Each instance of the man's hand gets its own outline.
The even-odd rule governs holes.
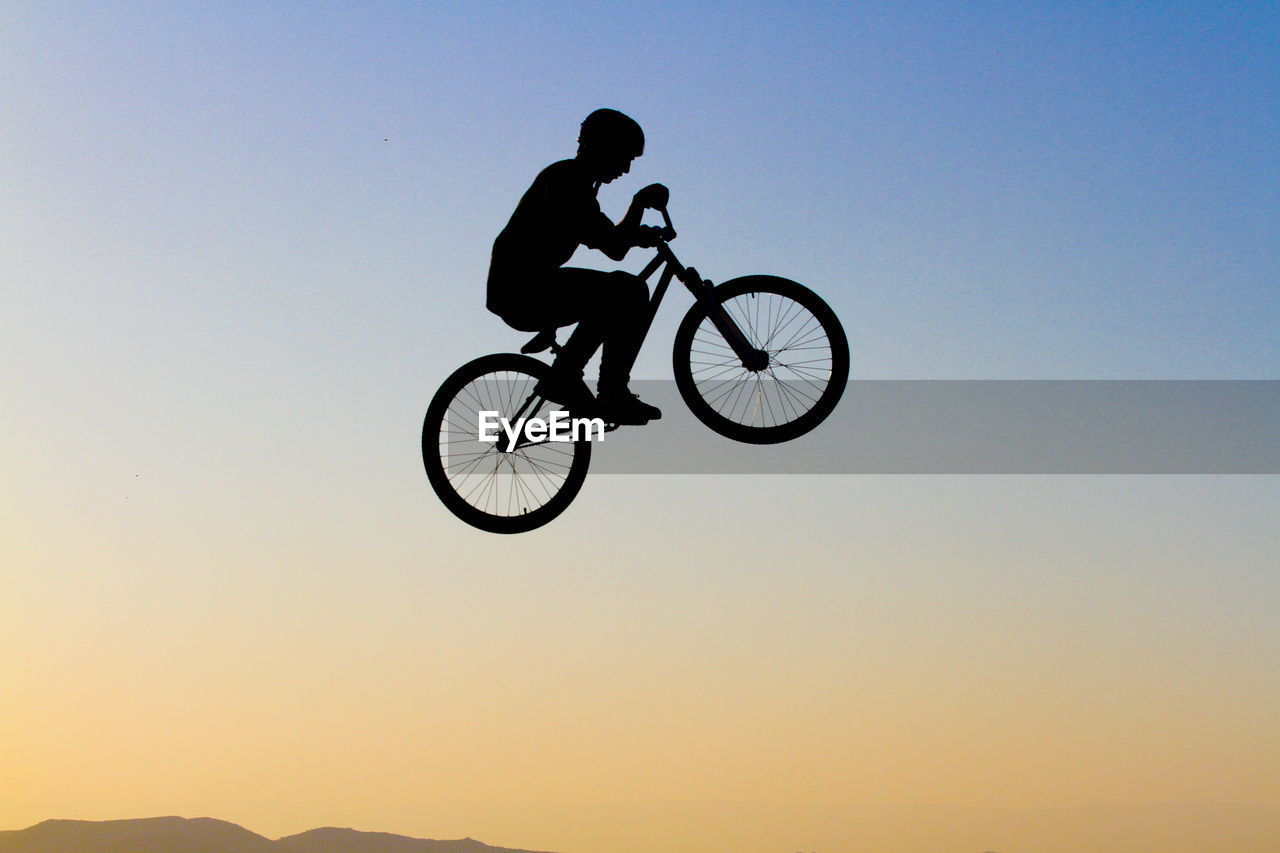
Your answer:
[[[666,208],[669,197],[669,189],[658,182],[645,187],[637,192],[633,198],[633,205],[648,209],[661,210]]]
[[[649,226],[637,226],[632,242],[636,247],[645,248],[650,248],[656,246],[661,240],[662,229],[657,227]]]

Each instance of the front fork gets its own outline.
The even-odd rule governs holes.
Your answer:
[[[768,353],[754,346],[715,296],[713,282],[701,278],[693,267],[686,267],[681,264],[665,241],[658,244],[658,253],[639,275],[645,280],[661,265],[666,263],[650,302],[648,322],[652,322],[658,306],[673,276],[679,279],[703,307],[712,323],[733,350],[745,369],[754,372],[759,372],[767,368],[769,361]]]

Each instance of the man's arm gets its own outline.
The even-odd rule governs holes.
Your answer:
[[[665,187],[660,184],[653,184],[637,192],[623,218],[615,225],[601,212],[591,224],[592,233],[589,240],[584,240],[585,245],[600,251],[613,260],[622,261],[631,247],[650,246],[655,244],[657,230],[640,225],[645,209],[660,209],[665,207],[668,193]]]

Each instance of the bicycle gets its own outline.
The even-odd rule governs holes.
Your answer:
[[[673,277],[683,283],[696,300],[676,330],[672,365],[679,394],[698,420],[721,435],[747,444],[771,444],[795,439],[820,425],[838,404],[849,375],[849,352],[846,336],[836,315],[816,293],[791,279],[755,274],[714,285],[678,260],[668,244],[677,234],[664,206],[655,255],[638,276],[647,281],[662,269],[650,298],[645,336]],[[567,508],[583,485],[591,457],[591,438],[575,434],[567,440],[551,440],[544,429],[532,428],[562,408],[533,391],[553,368],[532,354],[545,351],[559,353],[555,328],[541,330],[516,353],[487,354],[462,366],[444,381],[429,404],[423,424],[422,448],[427,477],[438,497],[455,516],[478,529],[495,533],[522,533],[549,523]],[[481,413],[515,427],[495,441],[480,438]]]

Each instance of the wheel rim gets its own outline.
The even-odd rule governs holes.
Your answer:
[[[800,420],[815,409],[832,381],[837,355],[822,320],[799,300],[780,293],[750,291],[723,299],[721,304],[753,346],[769,355],[769,365],[758,372],[747,370],[709,317],[703,317],[693,335],[690,354],[691,379],[700,397],[713,412],[732,423],[763,429],[785,426]]]
[[[572,479],[575,454],[581,452],[576,442],[542,442],[520,446],[511,452],[504,449],[510,443],[502,427],[497,428],[497,442],[483,442],[478,439],[480,411],[498,412],[500,417],[512,420],[532,394],[538,378],[523,371],[502,370],[485,373],[460,385],[443,411],[436,440],[441,471],[449,490],[461,505],[496,520],[513,519],[544,509],[561,497]],[[555,405],[542,401],[522,413],[524,418],[547,418]]]

